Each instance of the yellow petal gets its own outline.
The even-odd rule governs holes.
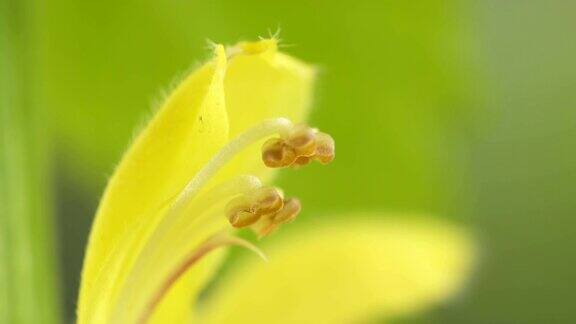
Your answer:
[[[145,233],[133,233],[141,222],[154,223],[161,217],[162,206],[179,192],[186,183],[228,139],[228,121],[224,103],[224,93],[223,84],[226,66],[226,59],[223,47],[219,46],[216,50],[216,57],[186,78],[167,100],[148,125],[139,135],[124,156],[110,181],[100,204],[91,233],[84,263],[78,311],[79,323],[87,323],[103,315],[111,305],[102,305],[99,311],[89,305],[114,303],[110,286],[97,280],[114,281],[114,285],[121,285],[121,280],[117,279],[117,272],[127,269],[119,269],[115,265],[124,255],[127,246],[131,244],[141,245],[146,237]]]
[[[165,324],[166,323],[187,323],[192,321],[193,314],[192,309],[196,301],[197,292],[202,290],[218,269],[226,254],[224,248],[211,253],[204,258],[181,278],[178,281],[169,291],[160,303],[150,319],[149,323]]]
[[[230,138],[235,136],[267,119],[281,116],[287,117],[296,122],[303,122],[310,107],[314,75],[314,71],[312,67],[277,51],[277,41],[272,39],[249,43],[242,43],[229,49],[229,58],[225,81],[226,104],[230,123]],[[179,322],[184,318],[190,318],[190,312],[183,313],[184,309],[191,308],[193,300],[185,297],[196,294],[210,276],[210,269],[215,271],[217,262],[203,266],[204,260],[177,282],[155,312],[151,322],[158,323]],[[255,143],[238,155],[230,165],[220,172],[215,182],[222,182],[241,174],[251,174],[266,178],[273,174],[272,170],[265,168],[260,158],[260,143]],[[170,249],[164,260],[166,264],[177,260],[178,251]],[[194,245],[187,245],[190,247],[180,246],[179,251],[184,252]],[[221,226],[229,227],[223,220]]]
[[[296,122],[302,122],[307,115],[311,102],[312,90],[315,72],[312,67],[278,51],[276,39],[253,42],[241,43],[228,49],[229,57],[224,86],[226,102],[230,125],[230,138],[235,137],[247,129],[256,125],[269,118],[287,117]],[[176,283],[154,314],[152,318],[153,323],[177,322],[181,319],[190,316],[190,312],[182,314],[182,310],[191,307],[193,300],[186,297],[198,292],[219,263],[202,261]],[[224,169],[212,183],[222,182],[241,174],[251,174],[266,178],[273,174],[272,170],[265,168],[260,158],[260,143],[255,143],[239,154],[229,166]],[[197,233],[195,239],[186,246],[180,246],[178,250],[184,253],[203,237]],[[165,259],[167,264],[178,259],[178,251],[171,249]],[[228,227],[227,223],[222,219],[220,226]],[[211,231],[216,230],[217,224]],[[210,231],[203,231],[207,235]]]
[[[387,318],[425,310],[451,296],[461,288],[470,271],[474,257],[474,249],[471,240],[465,231],[453,225],[441,221],[424,218],[406,219],[365,220],[351,214],[348,221],[324,225],[316,223],[314,228],[289,236],[264,250],[271,260],[266,264],[252,258],[237,266],[221,283],[203,313],[202,322],[212,324],[235,323],[350,323],[381,316]]]
[[[311,66],[278,51],[276,39],[267,39],[256,42],[241,43],[229,49],[230,60],[225,82],[225,92],[230,124],[230,136],[235,136],[248,128],[256,125],[265,119],[281,117],[285,117],[296,123],[306,121],[312,102],[312,95],[315,76],[315,69]],[[234,171],[243,173],[256,175],[265,180],[272,174],[272,170],[265,168],[260,160],[260,148],[262,143],[258,143],[247,150],[234,161]]]
[[[156,289],[185,256],[214,234],[229,227],[221,211],[229,198],[225,195],[218,201],[206,206],[201,204],[214,198],[202,198],[208,189],[245,173],[267,175],[260,157],[258,142],[239,155],[204,188],[199,188],[198,197],[174,212],[172,203],[187,183],[231,137],[267,118],[285,116],[301,122],[309,105],[313,70],[304,64],[278,52],[274,39],[238,45],[230,56],[230,71],[224,48],[216,45],[216,57],[188,76],[172,94],[149,124],[140,134],[125,155],[110,181],[100,205],[93,227],[84,264],[78,310],[78,323],[131,323],[138,319]],[[151,316],[152,322],[163,323],[187,318],[192,301],[218,266],[220,258],[210,257],[197,264],[171,287]],[[246,96],[245,90],[256,96]]]

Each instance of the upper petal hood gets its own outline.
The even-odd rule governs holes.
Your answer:
[[[296,122],[302,122],[306,120],[312,101],[312,94],[316,73],[313,67],[285,54],[278,51],[276,40],[270,39],[252,43],[241,43],[228,49],[230,58],[224,86],[228,113],[230,122],[230,135],[235,136],[247,129],[256,125],[264,119],[284,117]],[[260,160],[260,144],[249,148],[234,160],[233,172],[239,172],[256,175],[266,181],[274,172],[270,169],[264,168]]]

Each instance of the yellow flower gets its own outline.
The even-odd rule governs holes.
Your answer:
[[[298,199],[285,197],[281,190],[267,185],[275,168],[301,167],[311,162],[330,163],[334,156],[334,142],[330,136],[303,124],[309,107],[314,76],[313,68],[278,51],[275,38],[225,48],[221,45],[214,45],[214,58],[186,77],[174,91],[127,151],[108,184],[94,222],[84,262],[78,308],[78,323],[179,323],[193,319],[192,305],[223,259],[224,246],[240,245],[261,253],[249,243],[233,236],[233,228],[249,228],[262,238],[296,217],[301,207]],[[447,225],[419,221],[414,223],[334,224],[270,251],[271,263],[247,264],[237,270],[241,274],[222,284],[221,289],[194,320],[207,323],[242,322],[345,322],[354,316],[378,312],[391,315],[419,309],[439,301],[457,289],[470,264],[471,247],[464,233]]]

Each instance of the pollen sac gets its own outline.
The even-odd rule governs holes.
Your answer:
[[[230,223],[233,227],[240,228],[254,224],[259,218],[261,216],[255,213],[252,205],[247,199],[243,196],[234,199],[228,203],[226,210],[226,214]]]
[[[259,215],[265,215],[277,212],[278,211],[283,208],[284,202],[283,193],[279,189],[271,187],[264,187],[255,191],[253,194],[254,197],[255,213]]]
[[[262,149],[262,159],[266,166],[273,168],[278,168],[290,165],[295,161],[297,157],[296,152],[281,139],[279,138],[272,138],[265,142]]]
[[[262,147],[262,159],[266,166],[273,168],[290,167],[297,168],[309,164],[312,160],[316,160],[323,164],[329,163],[334,159],[335,153],[335,145],[334,141],[330,135],[320,132],[316,129],[302,124],[297,124],[289,132],[282,137],[269,139]]]
[[[301,204],[299,200],[295,198],[285,200],[283,208],[276,212],[272,218],[272,222],[277,225],[284,224],[288,223],[294,220],[301,211]]]
[[[301,157],[304,156],[308,157],[314,155],[316,150],[316,136],[317,130],[302,124],[297,124],[292,130],[289,134],[286,140],[286,144],[294,150],[297,156]]]
[[[261,238],[275,231],[280,225],[288,223],[295,219],[301,209],[301,205],[298,199],[293,198],[285,199],[281,190],[273,187],[262,187],[235,198],[230,201],[226,208],[226,215],[231,225],[236,228],[242,228],[249,227]]]
[[[310,163],[313,159],[313,157],[305,156],[300,156],[295,160],[291,166],[291,167],[296,168],[298,168],[306,165]]]
[[[257,222],[249,227],[257,234],[260,239],[275,232],[281,225],[289,223],[295,219],[301,210],[301,205],[299,199],[292,198],[284,201],[283,207],[278,211],[270,215],[267,215],[263,217]]]
[[[226,208],[226,214],[232,226],[238,228],[242,228],[253,224],[256,222],[263,216],[275,213],[283,208],[284,202],[283,193],[278,189],[270,187],[262,187],[230,201]]]
[[[335,143],[333,139],[330,135],[323,133],[318,133],[316,137],[316,151],[314,157],[316,160],[323,164],[327,164],[333,161],[335,156]]]

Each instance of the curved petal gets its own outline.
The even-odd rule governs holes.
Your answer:
[[[193,314],[192,309],[197,297],[196,293],[202,290],[218,269],[222,262],[226,253],[226,249],[220,249],[211,253],[206,256],[180,279],[162,300],[150,319],[149,323],[156,323],[160,324],[171,323],[189,323],[192,319]]]
[[[225,93],[230,123],[230,135],[234,136],[266,119],[281,117],[287,118],[297,123],[304,122],[308,115],[312,101],[313,87],[316,73],[313,67],[278,51],[277,39],[265,39],[257,42],[251,42],[241,43],[228,49],[230,57],[225,82]],[[248,149],[234,161],[234,171],[256,175],[265,180],[272,174],[272,170],[264,167],[260,159],[260,152],[261,142]]]
[[[233,48],[238,50],[230,56],[230,71],[224,47],[216,45],[215,58],[188,76],[170,96],[157,114],[137,138],[123,158],[110,181],[100,205],[92,230],[84,264],[78,310],[79,323],[132,322],[138,317],[150,296],[174,266],[190,251],[195,249],[210,236],[228,227],[221,211],[230,198],[222,194],[221,200],[209,204],[203,195],[207,189],[236,178],[242,173],[265,174],[258,145],[253,145],[238,156],[191,201],[176,212],[172,207],[173,200],[194,176],[232,136],[238,135],[242,128],[252,126],[269,117],[286,116],[300,122],[304,117],[311,90],[312,71],[306,65],[277,52],[275,40],[263,40],[258,42],[241,44]],[[220,258],[209,257],[200,262],[174,284],[151,314],[153,322],[164,322],[187,317],[192,300],[218,266]],[[242,97],[247,89],[260,96],[256,101],[251,96]],[[233,103],[225,107],[225,98]]]
[[[260,123],[264,120],[281,116],[289,118],[293,121],[300,122],[304,121],[310,106],[313,85],[314,71],[312,67],[277,51],[277,40],[270,39],[247,43],[242,43],[228,49],[229,57],[224,86],[231,138]],[[177,282],[156,310],[152,318],[152,323],[179,323],[191,313],[193,291],[197,292],[216,270],[219,263],[203,259],[200,264],[196,265]],[[268,179],[274,172],[264,166],[261,160],[260,143],[255,143],[238,155],[230,165],[221,171],[213,183],[224,181],[239,174],[251,174]],[[169,258],[177,260],[178,252],[171,249]],[[179,250],[185,251],[187,247],[181,246]],[[194,240],[200,239],[197,234]],[[213,259],[212,255],[207,259]]]
[[[247,43],[242,43],[228,49],[229,57],[224,86],[230,126],[230,138],[235,137],[247,129],[261,123],[263,120],[280,116],[287,117],[296,122],[302,122],[306,118],[310,105],[315,71],[312,67],[289,56],[278,52],[276,40],[271,39]],[[189,310],[193,301],[190,297],[197,293],[220,263],[203,260],[201,264],[195,266],[177,282],[152,316],[152,323],[178,322],[191,315]],[[263,165],[260,156],[260,143],[255,143],[238,155],[230,165],[220,172],[211,185],[224,181],[239,174],[253,174],[265,179],[270,177],[274,172]],[[178,252],[171,248],[169,258],[173,261],[177,260]],[[178,251],[185,251],[190,247],[180,246]],[[193,241],[201,239],[197,234]],[[166,264],[172,262],[165,259]],[[221,225],[228,226],[223,221]],[[189,242],[191,247],[195,242]]]
[[[89,305],[98,304],[113,303],[113,298],[106,294],[110,287],[98,280],[102,277],[115,285],[121,285],[116,273],[122,269],[115,265],[124,255],[127,246],[146,241],[146,231],[135,233],[142,223],[152,224],[162,216],[161,209],[228,139],[228,120],[225,108],[223,84],[226,66],[226,58],[223,46],[218,46],[215,58],[188,76],[171,95],[155,116],[130,147],[109,182],[99,207],[93,226],[84,262],[78,312],[79,324],[100,317],[104,311],[95,314],[96,310]]]
[[[451,296],[461,288],[471,268],[475,256],[472,241],[464,230],[441,221],[424,218],[410,219],[362,220],[351,214],[348,221],[311,229],[296,236],[289,236],[266,249],[270,262],[264,263],[251,259],[236,267],[221,283],[203,313],[202,322],[211,324],[234,323],[348,323],[369,319],[373,316],[390,317],[423,310]]]

